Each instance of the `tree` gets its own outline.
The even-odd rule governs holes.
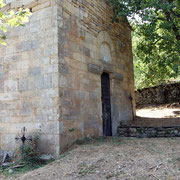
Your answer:
[[[179,73],[179,69],[178,64],[180,61],[178,53],[180,53],[174,48],[176,47],[172,44],[176,41],[175,40],[174,38],[170,39],[166,44],[168,46],[167,49],[162,48],[158,47],[161,46],[161,43],[166,43],[163,41],[164,42],[159,42],[154,44],[154,41],[150,39],[151,40],[146,40],[146,37],[140,33],[138,32],[141,31],[141,30],[137,25],[133,33],[133,46],[134,60],[135,82],[137,88],[141,88],[150,86],[157,85],[163,82],[167,82],[169,80],[174,77],[177,77]],[[164,31],[163,35],[168,37]]]
[[[180,74],[179,70],[180,66],[180,0],[108,0],[113,7],[115,14],[114,20],[118,21],[119,17],[126,19],[127,16],[134,30],[133,35],[133,48],[135,67],[135,76],[141,76],[141,80],[142,86],[151,86],[162,82],[167,79],[172,77],[176,77]]]
[[[29,10],[28,9],[24,9],[20,8],[19,10],[15,12],[16,11],[10,10],[9,12],[5,12],[2,10],[6,5],[3,0],[0,0],[0,44],[6,45],[6,41],[5,43],[6,37],[6,33],[8,28],[10,27],[12,28],[20,26],[24,26],[24,24],[22,23],[28,22],[29,18],[29,17],[31,14]]]

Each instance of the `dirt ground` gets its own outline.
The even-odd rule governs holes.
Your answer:
[[[165,106],[150,107],[139,109],[138,110],[137,108],[136,115],[141,117],[156,118],[180,118],[180,106],[174,107],[167,107],[167,105]]]
[[[95,141],[85,142],[85,144],[80,145],[76,145],[73,149],[69,151],[65,154],[58,160],[50,164],[45,167],[27,173],[18,177],[12,177],[8,180],[74,180],[105,180],[107,179],[116,180],[180,180],[180,138],[160,139],[145,139],[123,138],[110,138],[104,140],[100,139]]]
[[[148,139],[126,138],[117,138],[113,137],[113,138],[93,140],[83,142],[83,144],[76,145],[70,150],[59,157],[61,158],[46,166],[24,174],[25,175],[13,176],[7,178],[0,176],[0,180],[8,179],[9,180],[104,180],[108,179],[113,180],[180,180],[180,138],[164,138]],[[137,115],[143,117],[165,118],[166,117],[180,117],[180,107],[150,107],[137,110]]]

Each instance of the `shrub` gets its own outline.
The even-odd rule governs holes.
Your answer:
[[[39,163],[40,161],[39,156],[40,158],[40,154],[37,149],[37,143],[39,138],[39,134],[38,133],[34,133],[32,139],[32,141],[26,141],[23,146],[23,144],[22,143],[18,149],[15,154],[15,159],[17,159],[17,160],[27,164],[30,165],[35,165]]]

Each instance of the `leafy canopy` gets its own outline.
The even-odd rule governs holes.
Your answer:
[[[15,27],[21,26],[25,25],[22,23],[28,22],[29,18],[29,17],[31,14],[29,10],[28,9],[24,9],[20,8],[19,10],[15,12],[16,11],[11,10],[8,12],[4,12],[3,9],[6,5],[3,0],[0,0],[0,44],[6,45],[6,41],[5,43],[6,38],[6,34],[8,27],[14,28]]]
[[[160,83],[172,77],[176,77],[180,74],[179,70],[180,64],[180,0],[107,0],[113,7],[115,14],[114,20],[118,21],[118,17],[128,17],[128,18],[134,30],[133,34],[133,48],[135,68],[135,76],[139,87],[150,86]]]

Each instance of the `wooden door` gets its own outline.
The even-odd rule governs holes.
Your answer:
[[[102,110],[103,126],[103,135],[106,136],[112,136],[112,131],[111,114],[111,109],[110,92],[110,82],[108,73],[103,73],[101,77],[101,82],[102,98]]]

